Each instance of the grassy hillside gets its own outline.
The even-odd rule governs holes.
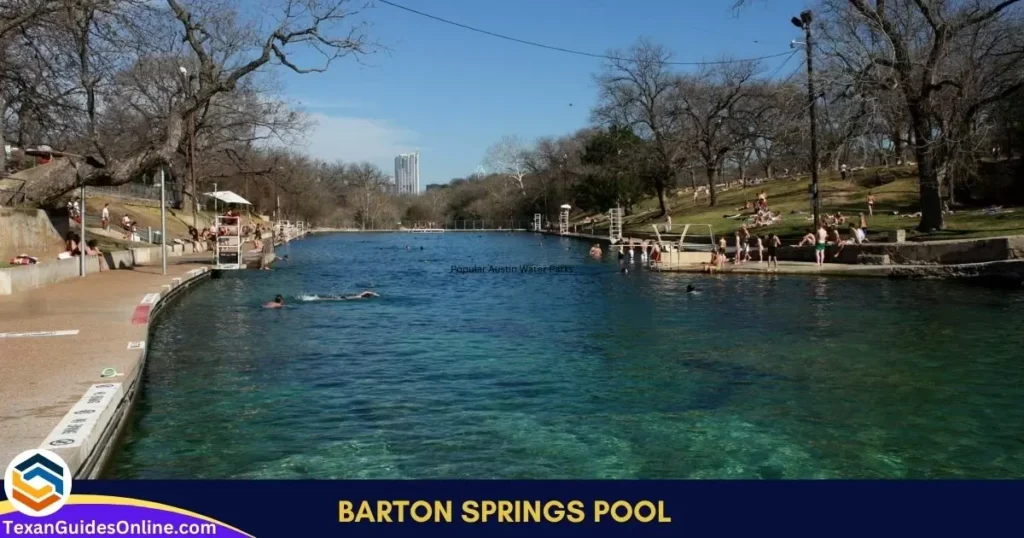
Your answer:
[[[823,215],[841,212],[848,218],[855,218],[862,212],[867,215],[867,198],[869,191],[875,195],[875,214],[867,220],[872,235],[894,229],[906,229],[908,238],[925,239],[947,239],[1024,234],[1024,209],[995,215],[986,215],[983,209],[965,209],[946,216],[947,230],[923,235],[914,231],[919,219],[907,215],[918,211],[918,188],[915,168],[895,168],[891,169],[868,169],[851,173],[847,180],[840,180],[838,172],[825,172],[820,175],[821,209]],[[744,218],[732,219],[725,217],[750,212],[740,210],[745,201],[754,201],[762,190],[766,192],[769,207],[775,214],[782,213],[782,221],[772,226],[755,228],[757,234],[775,233],[789,238],[801,236],[811,224],[809,176],[799,176],[788,179],[778,179],[745,188],[735,183],[728,191],[718,193],[718,204],[711,208],[704,197],[694,203],[692,193],[684,189],[666,199],[675,233],[686,223],[712,225],[716,235],[731,235],[744,222]],[[650,198],[635,206],[632,214],[624,219],[625,232],[652,232],[651,224],[664,224],[665,217],[655,218],[659,211],[657,198]],[[875,182],[876,173],[889,183],[875,187],[867,187]],[[596,228],[607,230],[606,217]],[[586,215],[574,215],[574,222],[579,223]]]

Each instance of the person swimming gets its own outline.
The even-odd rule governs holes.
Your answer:
[[[688,294],[692,294],[698,292],[693,284],[688,284],[686,289],[686,293]]]
[[[276,295],[273,301],[263,304],[264,308],[271,308],[276,309],[283,308],[284,304],[282,295]]]
[[[351,296],[323,297],[319,297],[315,300],[320,301],[333,301],[356,300],[377,297],[381,297],[377,293],[369,291],[365,291],[359,294]]]

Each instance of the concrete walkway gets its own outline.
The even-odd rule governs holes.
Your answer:
[[[730,261],[724,264],[720,271],[716,269],[714,273],[751,274],[770,274],[805,275],[839,276],[892,277],[892,267],[877,265],[854,265],[827,263],[819,268],[815,263],[805,262],[795,262],[779,261],[777,269],[773,267],[769,272],[767,262],[761,263],[755,261],[742,263],[738,265],[734,264]],[[657,271],[668,272],[680,272],[695,273],[704,272],[704,265],[682,265],[673,267],[659,267]]]
[[[109,449],[125,419],[141,379],[150,315],[160,308],[162,299],[207,275],[208,254],[200,257],[168,259],[168,275],[162,275],[160,266],[138,266],[130,270],[108,271],[11,296],[0,296],[0,416],[0,463],[8,462],[21,451],[33,448],[47,448],[60,454],[77,474],[98,474],[103,452]],[[111,367],[120,375],[103,378],[100,373]],[[88,420],[77,419],[71,411],[73,407]]]

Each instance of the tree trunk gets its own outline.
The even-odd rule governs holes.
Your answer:
[[[902,162],[903,158],[904,150],[904,143],[903,136],[900,130],[897,129],[894,136],[893,141],[893,151],[895,158],[897,162]]]
[[[917,160],[918,167],[921,219],[917,229],[923,232],[944,229],[944,224],[942,209],[942,203],[940,194],[938,172],[935,167],[934,156],[932,152],[925,141],[925,145],[915,144],[915,156]],[[917,137],[916,140],[927,140],[922,137]]]
[[[167,120],[164,139],[157,148],[150,147],[142,148],[120,158],[112,158],[110,162],[103,164],[91,158],[81,159],[75,158],[74,164],[67,158],[56,158],[35,176],[33,180],[25,184],[25,193],[26,203],[44,206],[53,205],[65,194],[81,185],[112,186],[126,184],[141,175],[150,172],[159,165],[170,162],[180,143],[183,133],[183,122],[181,116],[173,114]]]
[[[664,179],[660,178],[655,182],[655,186],[659,201],[660,209],[660,213],[656,217],[661,217],[667,215],[667,209],[665,203],[664,196],[666,183]]]
[[[5,176],[6,174],[6,152],[4,149],[5,145],[4,128],[4,123],[3,118],[6,117],[6,102],[1,95],[0,98],[0,177]]]
[[[705,169],[708,177],[709,193],[709,207],[714,207],[717,202],[717,198],[715,186],[717,168],[714,166],[709,166]]]

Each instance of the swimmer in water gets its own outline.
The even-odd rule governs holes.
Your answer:
[[[369,291],[365,291],[357,295],[352,296],[336,297],[325,297],[318,299],[321,301],[334,301],[355,300],[368,298],[379,297],[379,294]]]
[[[696,293],[697,290],[693,284],[688,284],[686,290],[686,294],[691,294]]]
[[[283,295],[277,295],[274,300],[263,305],[265,309],[266,308],[271,308],[276,309],[283,308],[284,304],[283,303]]]

